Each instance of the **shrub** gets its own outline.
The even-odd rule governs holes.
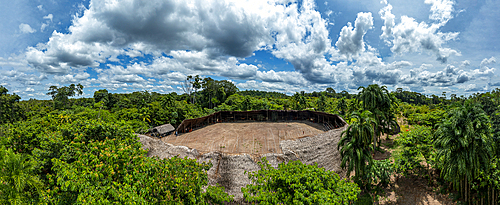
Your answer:
[[[256,202],[260,204],[349,204],[356,200],[360,191],[359,187],[355,183],[340,179],[339,175],[331,171],[328,171],[315,165],[306,165],[299,161],[292,161],[286,164],[284,163],[278,165],[278,169],[273,168],[269,163],[265,157],[262,162],[258,162],[261,170],[249,173],[249,177],[253,182],[242,189],[245,199],[250,202]]]

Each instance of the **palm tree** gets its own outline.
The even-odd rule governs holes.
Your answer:
[[[23,154],[16,154],[10,149],[0,148],[0,202],[2,204],[26,204],[33,202],[38,193],[41,188],[42,184],[37,176],[33,174],[34,167],[32,161],[28,161],[28,156]]]
[[[346,130],[342,132],[338,147],[340,150],[342,160],[341,165],[342,168],[348,167],[347,175],[349,176],[352,171],[355,170],[355,181],[359,182],[363,185],[367,169],[372,162],[371,150],[371,140],[374,133],[374,128],[375,121],[370,117],[371,113],[367,111],[360,113],[356,111],[352,113],[352,123]]]
[[[363,89],[358,93],[358,98],[362,103],[362,108],[371,112],[375,121],[378,126],[374,128],[373,146],[375,148],[377,144],[378,138],[382,133],[388,133],[391,127],[394,128],[397,124],[396,119],[391,109],[397,105],[397,101],[390,95],[385,85],[381,87],[376,84],[372,84],[367,87],[359,86],[358,90]]]
[[[490,165],[490,160],[493,154],[492,138],[489,118],[477,104],[473,104],[471,101],[467,101],[463,106],[456,108],[450,112],[449,117],[440,124],[435,134],[435,138],[434,145],[436,149],[436,159],[441,170],[441,175],[448,181],[452,183],[456,189],[460,189],[466,201],[470,201],[470,182],[478,177],[481,172],[486,172]]]

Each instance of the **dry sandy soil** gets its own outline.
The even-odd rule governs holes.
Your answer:
[[[293,122],[245,122],[219,123],[194,130],[191,132],[182,134],[178,136],[172,135],[162,138],[162,141],[175,145],[181,145],[196,149],[202,153],[217,151],[234,154],[245,153],[254,154],[277,153],[282,153],[279,144],[280,140],[291,140],[309,136],[313,136],[324,132],[321,125],[307,121],[297,121]]]

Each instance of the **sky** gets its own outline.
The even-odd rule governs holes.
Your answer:
[[[0,0],[0,84],[25,99],[50,99],[47,93],[50,86],[64,86],[80,83],[85,87],[83,97],[92,97],[95,91],[105,89],[113,93],[127,93],[137,91],[168,93],[172,92],[183,93],[181,83],[190,75],[231,81],[241,90],[254,90],[273,91],[290,94],[301,91],[323,91],[330,86],[338,92],[345,91],[356,94],[358,87],[376,83],[392,90],[399,88],[429,95],[447,93],[467,96],[473,93],[490,91],[500,87],[499,67],[500,55],[500,2],[496,0],[344,0],[340,1],[324,0],[266,0],[94,0],[72,1],[37,0]]]

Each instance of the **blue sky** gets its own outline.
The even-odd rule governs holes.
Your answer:
[[[175,1],[153,0],[99,0],[67,1],[20,0],[14,1],[0,0],[0,84],[24,98],[49,99],[45,94],[51,85],[62,86],[79,83],[85,86],[83,95],[90,98],[95,90],[104,89],[118,93],[148,90],[163,93],[175,92],[182,93],[181,82],[189,75],[231,80],[241,90],[252,89],[292,93],[300,91],[322,91],[331,86],[338,92],[344,90],[355,92],[358,87],[376,83],[387,86],[391,90],[398,88],[429,94],[454,93],[461,95],[490,91],[500,86],[498,63],[500,56],[500,3],[492,0],[424,0],[420,1],[350,0],[339,1],[241,0],[191,0]]]

